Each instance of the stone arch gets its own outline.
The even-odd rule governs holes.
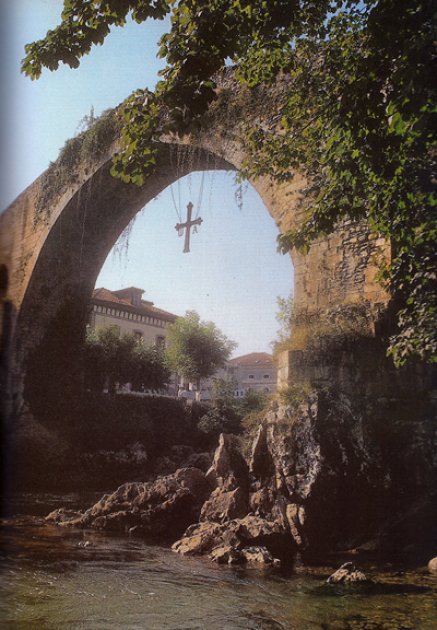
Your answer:
[[[181,141],[166,137],[159,143],[156,169],[141,187],[125,184],[110,175],[111,158],[118,146],[118,139],[114,140],[101,155],[75,159],[66,184],[60,187],[48,202],[44,194],[51,171],[46,172],[27,189],[0,217],[0,262],[10,269],[10,281],[6,299],[13,307],[14,314],[10,326],[8,383],[3,388],[19,399],[23,392],[24,377],[32,363],[42,365],[37,372],[47,381],[51,372],[58,374],[75,363],[76,343],[84,328],[89,300],[98,273],[108,253],[122,231],[136,213],[173,181],[195,170],[217,169],[238,170],[244,159],[244,145],[238,123],[245,114],[228,103],[215,107],[203,132],[196,137],[186,137]],[[387,297],[375,280],[375,268],[371,261],[376,246],[363,226],[347,223],[333,235],[314,244],[306,256],[293,251],[291,255],[295,271],[294,295],[296,308],[309,313],[363,296],[374,303],[385,302]],[[281,232],[299,222],[299,205],[303,180],[296,174],[290,182],[278,183],[262,176],[252,183]],[[175,151],[187,151],[190,159],[180,162],[174,159]]]

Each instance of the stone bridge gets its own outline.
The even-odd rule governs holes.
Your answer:
[[[211,169],[239,170],[245,155],[240,123],[245,114],[236,111],[237,94],[232,83],[221,88],[228,98],[219,99],[208,119],[207,128],[196,136],[179,141],[165,137],[160,144],[156,170],[141,187],[123,183],[110,175],[111,160],[119,141],[114,135],[94,153],[84,156],[80,149],[81,139],[73,139],[55,164],[22,193],[0,217],[0,262],[4,279],[2,319],[4,362],[2,366],[4,397],[8,402],[7,412],[13,415],[28,397],[29,375],[34,387],[67,386],[74,378],[78,343],[83,337],[89,302],[96,279],[108,254],[123,230],[140,209],[174,181],[192,171]],[[377,270],[374,259],[376,249],[388,256],[388,244],[371,236],[364,227],[350,223],[344,224],[331,236],[314,243],[307,255],[290,252],[295,271],[293,288],[296,310],[310,314],[363,299],[372,304],[386,303],[387,296],[375,280]],[[297,174],[290,182],[278,184],[265,176],[251,182],[262,198],[265,206],[282,232],[299,221],[303,179]],[[252,116],[258,125],[274,111],[275,101],[266,98]]]

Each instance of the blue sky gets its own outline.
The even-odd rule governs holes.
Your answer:
[[[237,206],[233,173],[208,172],[188,175],[147,205],[137,216],[131,229],[127,248],[121,244],[109,255],[96,285],[114,289],[134,285],[145,289],[145,297],[160,307],[180,315],[189,309],[197,310],[202,319],[212,320],[231,338],[239,343],[235,356],[254,351],[269,351],[278,327],[275,317],[277,296],[287,297],[292,283],[292,266],[289,258],[276,253],[277,228],[251,185],[244,191],[242,208]],[[32,81],[19,73],[25,43],[41,38],[57,24],[62,5],[61,0],[0,0],[2,28],[1,33],[2,83],[8,96],[2,100],[1,132],[3,151],[2,161],[1,208],[5,207],[54,160],[66,139],[76,134],[81,120],[94,107],[96,114],[119,103],[134,89],[146,86],[153,90],[162,61],[155,58],[156,43],[166,24],[153,22],[143,25],[129,24],[125,29],[114,29],[103,46],[95,48],[76,71],[62,65],[56,73],[44,71],[40,81]],[[204,222],[192,237],[191,253],[183,255],[183,238],[178,238],[174,227],[190,198]]]

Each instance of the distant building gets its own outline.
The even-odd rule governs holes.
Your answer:
[[[268,394],[275,392],[277,387],[277,370],[273,362],[272,355],[263,352],[261,353],[252,353],[238,357],[227,361],[225,367],[217,371],[214,376],[204,380],[201,385],[201,400],[209,400],[213,397],[214,379],[227,379],[231,381],[234,388],[233,392],[235,398],[243,398],[248,391],[258,391]],[[195,387],[190,383],[190,388]]]
[[[272,355],[264,352],[255,352],[231,359],[227,363],[225,369],[227,377],[233,380],[235,384],[234,397],[242,397],[249,391],[259,391],[268,394],[272,393],[276,391],[277,381],[277,371],[273,361]]]
[[[134,287],[130,287],[115,291],[111,291],[105,288],[98,288],[94,290],[91,302],[91,310],[89,323],[92,328],[109,327],[117,330],[121,333],[128,333],[143,339],[146,345],[159,345],[165,347],[168,333],[168,326],[176,321],[178,316],[154,306],[153,302],[141,299],[145,290]],[[277,380],[277,371],[271,355],[267,353],[250,353],[230,360],[211,378],[205,380],[202,384],[201,398],[207,400],[211,398],[214,378],[228,378],[232,380],[234,385],[234,395],[237,399],[244,396],[248,390],[259,391],[267,394],[272,393],[276,390]],[[187,388],[194,389],[194,385],[186,383]]]
[[[165,347],[168,330],[168,326],[174,322],[178,316],[154,306],[153,302],[141,299],[145,291],[135,286],[115,291],[111,291],[105,288],[98,288],[94,290],[91,302],[91,312],[89,322],[92,328],[109,327],[117,330],[121,333],[128,333],[144,340],[145,345],[160,345]]]

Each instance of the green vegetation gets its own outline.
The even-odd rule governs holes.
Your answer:
[[[102,392],[107,386],[109,393],[115,393],[116,385],[131,383],[135,390],[148,389],[158,389],[164,386],[170,377],[170,371],[167,366],[163,350],[156,346],[147,346],[140,340],[131,335],[120,335],[119,331],[108,327],[87,331],[84,356],[85,380],[86,385],[91,391]]]
[[[277,305],[278,309],[276,313],[276,321],[280,324],[280,328],[277,332],[277,339],[273,343],[273,352],[276,357],[281,351],[290,349],[290,342],[292,334],[294,315],[294,303],[292,294],[290,294],[288,298],[277,297]]]
[[[300,384],[290,385],[284,388],[279,391],[279,401],[284,405],[291,407],[295,412],[299,407],[299,406],[307,402],[311,394],[315,390],[307,383],[302,383]]]
[[[212,376],[219,368],[224,366],[225,362],[229,357],[236,344],[230,340],[216,327],[214,323],[201,321],[199,315],[194,311],[187,311],[185,317],[180,317],[169,328],[167,357],[171,368],[186,379],[197,384],[198,391],[200,391],[201,380]]]
[[[280,237],[280,249],[307,248],[315,237],[331,233],[341,219],[366,220],[371,229],[391,241],[393,257],[382,276],[393,296],[398,315],[396,332],[391,338],[389,350],[397,366],[414,357],[429,361],[437,361],[437,298],[435,282],[437,228],[435,186],[436,150],[434,130],[436,114],[436,12],[432,0],[328,0],[292,2],[288,0],[179,0],[102,0],[65,0],[61,23],[41,40],[27,45],[22,72],[38,79],[44,66],[54,71],[62,61],[74,69],[95,44],[102,44],[113,25],[124,25],[129,15],[137,22],[171,17],[171,27],[160,41],[159,55],[168,61],[154,94],[146,90],[137,90],[125,103],[123,115],[122,147],[114,163],[112,172],[123,180],[143,184],[145,175],[153,170],[156,157],[154,142],[165,131],[181,135],[201,128],[204,114],[216,98],[216,76],[230,60],[235,66],[235,77],[253,93],[283,77],[278,113],[268,124],[247,129],[245,138],[248,156],[242,174],[253,178],[265,173],[280,181],[289,179],[294,169],[303,174],[308,182],[303,197],[303,222],[297,229],[288,231]]]
[[[104,155],[113,142],[120,129],[120,123],[114,110],[106,110],[99,117],[95,117],[92,109],[90,115],[83,118],[81,123],[84,130],[78,135],[66,141],[59,154],[57,161],[51,163],[42,177],[40,196],[37,201],[37,212],[35,216],[39,221],[42,216],[49,218],[50,207],[54,200],[62,194],[67,187],[75,183],[78,175],[78,167],[81,162],[99,159]]]
[[[325,354],[331,351],[349,348],[351,343],[356,342],[374,337],[374,316],[369,302],[363,299],[354,302],[345,303],[325,311],[316,312],[309,315],[305,312],[298,313],[287,309],[286,314],[287,327],[279,334],[279,339],[274,345],[274,354],[278,355],[281,351],[292,350],[304,350],[314,355],[318,353]],[[285,333],[288,327],[288,335]]]

